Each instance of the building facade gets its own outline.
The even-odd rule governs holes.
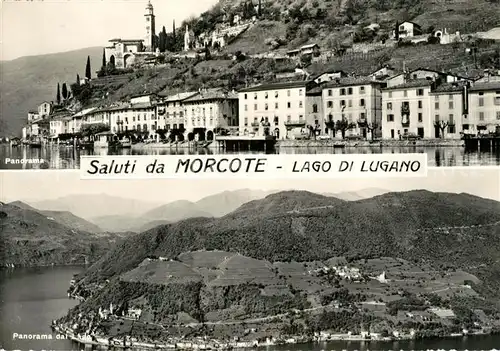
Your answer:
[[[229,92],[219,89],[209,89],[207,90],[201,90],[196,94],[182,101],[185,113],[185,135],[188,141],[195,140],[214,140],[214,136],[222,130],[231,130],[239,126],[238,95],[234,92]]]
[[[382,90],[382,98],[383,102],[382,111],[382,139],[399,139],[405,136],[414,135],[423,138],[435,138],[434,119],[431,118],[431,109],[429,96],[433,82],[426,79],[417,79],[394,85],[390,84]]]
[[[475,131],[480,134],[487,133],[492,133],[496,131],[500,128],[500,81],[492,81],[488,82],[483,82],[475,83],[469,90],[469,120],[473,131],[475,125]]]
[[[474,133],[475,126],[470,121],[466,99],[466,85],[454,83],[447,83],[441,85],[431,91],[429,96],[430,114],[430,119],[433,120],[434,132],[434,138],[455,139],[460,139],[464,133],[469,134]]]
[[[257,86],[244,89],[239,91],[238,95],[240,103],[239,109],[240,117],[239,129],[240,135],[257,135],[261,133],[272,135],[279,139],[288,139],[295,138],[291,130],[298,129],[305,129],[307,125],[306,117],[307,113],[306,105],[307,99],[307,91],[317,85],[313,82],[303,81],[281,83],[263,84]],[[262,125],[266,125],[263,131]]]
[[[359,78],[350,78],[340,79],[327,83],[322,86],[322,95],[325,124],[329,125],[327,133],[333,136],[343,132],[337,128],[333,128],[333,126],[338,127],[342,121],[349,126],[345,131],[345,135],[350,136],[358,136],[364,138],[378,137],[381,135],[382,121],[382,89],[386,83],[376,81],[369,77],[361,77]],[[335,129],[335,135],[331,133]]]

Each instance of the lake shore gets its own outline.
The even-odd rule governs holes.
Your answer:
[[[277,140],[275,146],[277,149],[282,148],[313,148],[336,147],[359,148],[394,147],[464,147],[464,140],[458,140],[435,139],[425,140],[378,140],[374,141],[368,140],[350,140],[335,139],[331,140]],[[164,143],[160,142],[146,143],[138,143],[132,145],[132,149],[136,150],[159,149],[192,149],[201,148],[216,149],[220,147],[217,141],[207,142],[198,142],[192,141],[190,142],[180,142]]]

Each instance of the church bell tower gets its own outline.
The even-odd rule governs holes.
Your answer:
[[[145,20],[145,26],[146,32],[145,30],[144,44],[146,52],[154,52],[156,48],[155,33],[156,33],[155,28],[155,17],[153,7],[150,0],[146,7]]]

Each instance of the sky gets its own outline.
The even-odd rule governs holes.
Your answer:
[[[142,39],[144,28],[144,16],[147,0],[1,0],[0,5],[1,9],[0,52],[0,60],[11,60],[19,57],[68,51],[88,47],[108,45],[107,41],[114,38],[131,39]],[[172,29],[172,22],[175,18],[178,27],[184,19],[194,15],[198,15],[217,3],[217,0],[151,0],[156,17],[156,33],[160,32],[163,25],[169,33]]]
[[[159,179],[137,180],[80,180],[80,171],[52,171],[48,170],[34,171],[8,171],[0,172],[0,201],[7,202],[18,200],[29,202],[51,199],[73,194],[104,194],[153,202],[166,203],[178,200],[196,201],[204,197],[228,190],[248,189],[273,190],[304,190],[320,193],[336,193],[354,191],[358,191],[369,188],[376,188],[391,191],[405,191],[417,189],[424,189],[437,192],[467,193],[485,198],[500,201],[500,168],[483,167],[479,168],[457,168],[434,168],[428,169],[428,177],[416,178],[331,179],[333,181],[321,180],[285,180],[281,179],[267,180],[187,180]]]

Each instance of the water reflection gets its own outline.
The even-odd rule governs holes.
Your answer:
[[[50,146],[41,148],[17,147],[11,147],[7,145],[0,145],[0,169],[77,169],[80,165],[80,156],[89,155],[187,155],[228,154],[257,153],[262,152],[227,152],[221,149],[207,148],[203,149],[166,147],[162,148],[110,150],[106,149],[86,150],[76,150],[71,147],[62,147]],[[321,147],[310,148],[306,147],[288,147],[275,149],[267,152],[274,154],[375,154],[386,153],[390,154],[407,153],[426,153],[428,160],[428,166],[435,167],[474,166],[487,166],[500,165],[500,151],[469,151],[462,147],[349,147],[345,148]],[[6,159],[42,159],[47,162],[41,164],[26,163],[20,164],[6,163]]]

